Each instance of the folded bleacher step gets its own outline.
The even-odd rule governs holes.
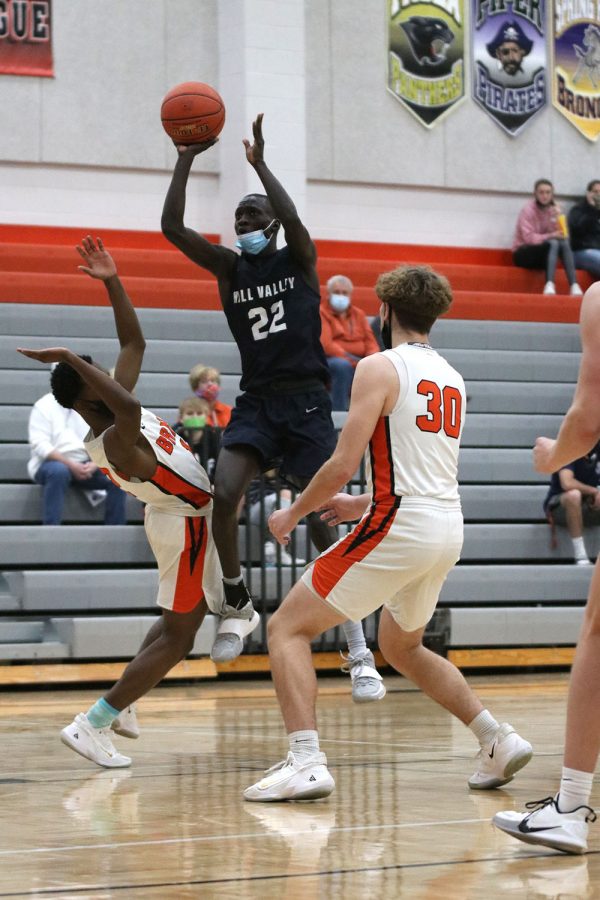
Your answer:
[[[0,642],[0,660],[8,661],[13,660],[37,660],[64,659],[70,657],[69,646],[57,641],[39,641],[41,642],[24,643],[26,642],[4,643]]]

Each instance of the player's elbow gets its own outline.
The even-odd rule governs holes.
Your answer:
[[[163,211],[161,219],[161,229],[164,236],[172,243],[176,244],[181,239],[183,228],[183,224],[178,222],[169,211]]]

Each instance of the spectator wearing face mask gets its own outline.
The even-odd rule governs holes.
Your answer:
[[[320,310],[322,326],[321,342],[326,355],[331,378],[331,392],[332,406],[334,410],[348,410],[350,392],[356,365],[363,358],[376,352],[380,349],[364,312],[351,303],[353,284],[345,275],[335,275],[327,281],[327,297],[321,304]]]
[[[206,416],[206,422],[214,428],[225,428],[229,423],[231,417],[232,407],[218,400],[221,382],[219,371],[215,368],[206,366],[202,364],[198,364],[189,371],[189,380],[191,388],[195,395],[208,403],[209,410]]]
[[[208,422],[210,411],[208,402],[200,397],[194,395],[184,399],[179,406],[179,414],[177,422],[173,426],[173,430],[187,442],[195,455],[208,474],[212,483],[218,453],[220,448],[220,429],[212,427]]]

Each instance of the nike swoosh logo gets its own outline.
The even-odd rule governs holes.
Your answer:
[[[495,750],[495,743],[492,747],[491,753],[490,751],[488,754],[489,758],[492,759],[493,759]]]
[[[307,409],[305,410],[307,414],[312,412],[318,409],[317,405],[316,407],[309,409]]]
[[[541,832],[543,831],[554,830],[561,827],[559,826],[531,827],[526,824],[527,823],[523,821],[519,824],[518,829],[521,833],[526,834],[531,834],[537,832]]]

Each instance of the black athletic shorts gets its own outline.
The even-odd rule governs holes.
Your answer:
[[[263,469],[278,468],[283,476],[312,477],[331,455],[336,445],[336,434],[331,417],[332,406],[329,393],[324,387],[297,393],[281,393],[260,397],[246,392],[238,397],[229,424],[223,433],[222,446],[231,448],[237,445],[247,445],[257,450],[263,461]]]

